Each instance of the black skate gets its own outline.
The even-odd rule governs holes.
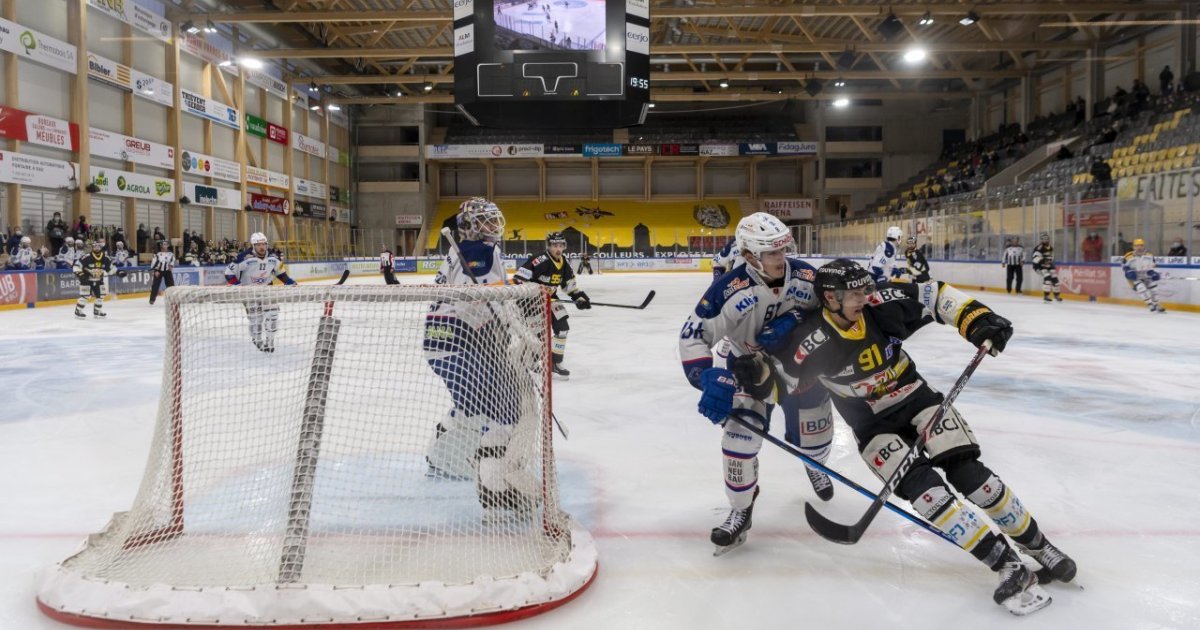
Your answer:
[[[87,315],[83,308],[77,306],[75,309],[74,314],[77,318],[82,319],[86,319]]]
[[[554,375],[560,377],[564,380],[569,380],[570,371],[565,368],[559,363],[552,363],[551,370]]]
[[[257,340],[257,338],[254,342],[255,346],[261,351],[267,353],[272,353],[276,350],[273,341],[274,340]]]
[[[823,472],[815,469],[806,467],[806,471],[809,479],[818,497],[823,501],[827,501],[831,500],[834,494],[834,490],[832,482],[829,476]]]
[[[1044,296],[1043,301],[1046,303],[1051,303],[1052,301],[1050,296],[1048,293],[1044,293]]]
[[[1034,572],[1009,551],[1011,557],[997,572],[1000,582],[993,594],[994,601],[1003,606],[1012,614],[1022,616],[1030,614],[1050,604],[1053,600],[1038,584],[1038,577]]]
[[[1055,301],[1060,302],[1064,301],[1063,300],[1061,297],[1061,295],[1056,293],[1054,296]]]
[[[1025,552],[1045,568],[1041,571],[1036,572],[1043,583],[1047,580],[1041,578],[1049,577],[1056,581],[1067,583],[1072,581],[1076,575],[1077,568],[1075,561],[1046,540],[1039,534],[1043,544],[1037,549],[1022,547]]]
[[[751,505],[745,510],[732,509],[726,520],[722,525],[712,529],[710,537],[711,542],[716,545],[713,555],[717,557],[721,556],[744,544],[752,524],[752,513],[754,504],[761,489],[756,486]]]

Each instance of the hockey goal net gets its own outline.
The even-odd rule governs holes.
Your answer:
[[[479,625],[524,617],[557,606],[585,589],[596,573],[596,551],[589,534],[560,509],[551,431],[547,295],[533,284],[513,287],[377,286],[174,288],[168,295],[163,387],[150,456],[135,504],[86,541],[84,548],[49,571],[39,589],[39,607],[59,620],[90,626],[337,626]]]

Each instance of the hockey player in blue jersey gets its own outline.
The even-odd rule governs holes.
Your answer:
[[[224,277],[229,285],[260,286],[268,286],[276,279],[286,285],[295,285],[296,281],[288,276],[283,262],[273,254],[269,253],[267,237],[261,233],[254,233],[250,239],[251,248],[240,253],[234,261],[227,266]],[[256,347],[263,352],[274,352],[275,347],[274,340],[278,325],[279,307],[274,304],[265,304],[261,301],[249,300],[245,303],[251,338]]]
[[[737,265],[740,258],[739,253],[736,248],[737,238],[730,239],[714,256],[712,261],[713,271],[713,279],[715,280],[730,270]]]
[[[901,238],[903,234],[901,228],[897,226],[892,226],[887,229],[885,240],[878,245],[871,259],[869,266],[869,273],[876,283],[881,283],[902,277],[904,273],[904,265],[900,262],[902,258],[899,246]]]
[[[430,367],[445,382],[454,406],[438,425],[426,455],[431,477],[454,479],[475,479],[480,502],[490,518],[504,518],[493,513],[527,514],[532,502],[512,483],[520,465],[507,456],[507,447],[523,411],[512,383],[523,376],[513,373],[512,362],[508,360],[510,330],[498,315],[504,305],[487,302],[444,301],[433,304],[426,318],[423,348]],[[484,198],[473,198],[461,204],[457,222],[460,239],[457,253],[452,247],[435,278],[436,285],[508,284],[500,245],[506,220],[498,207]],[[485,375],[488,381],[480,383],[478,375]]]
[[[763,439],[728,418],[732,414],[768,430],[771,410],[767,403],[737,390],[727,366],[715,367],[711,349],[725,338],[729,344],[729,361],[754,353],[786,337],[784,331],[802,319],[802,314],[820,308],[812,285],[816,270],[806,262],[786,256],[795,247],[790,231],[776,216],[756,212],[738,223],[736,252],[743,262],[719,278],[709,287],[682,328],[679,344],[680,356],[688,382],[702,391],[699,411],[715,424],[724,424],[722,445],[726,492],[732,508],[727,520],[710,533],[719,555],[743,543],[750,524],[750,516],[757,489],[757,457]],[[829,455],[833,433],[829,394],[819,386],[784,398],[779,402],[784,414],[786,440],[817,461],[824,462]],[[833,487],[826,474],[808,468],[808,475],[818,496],[825,501],[832,497]],[[775,322],[775,337],[757,338],[767,322]]]
[[[1166,313],[1165,309],[1160,305],[1156,288],[1161,276],[1157,271],[1154,256],[1145,250],[1145,240],[1136,237],[1133,242],[1133,250],[1124,254],[1122,262],[1122,269],[1125,277],[1133,290],[1148,305],[1150,312]]]

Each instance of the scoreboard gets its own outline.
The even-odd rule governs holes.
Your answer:
[[[455,106],[476,125],[503,128],[612,128],[643,123],[649,101],[649,0],[454,0],[455,84]]]

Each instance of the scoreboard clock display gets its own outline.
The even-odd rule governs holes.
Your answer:
[[[526,128],[607,128],[635,125],[643,122],[649,99],[649,0],[454,0],[455,77],[455,102],[460,111],[478,126]]]

